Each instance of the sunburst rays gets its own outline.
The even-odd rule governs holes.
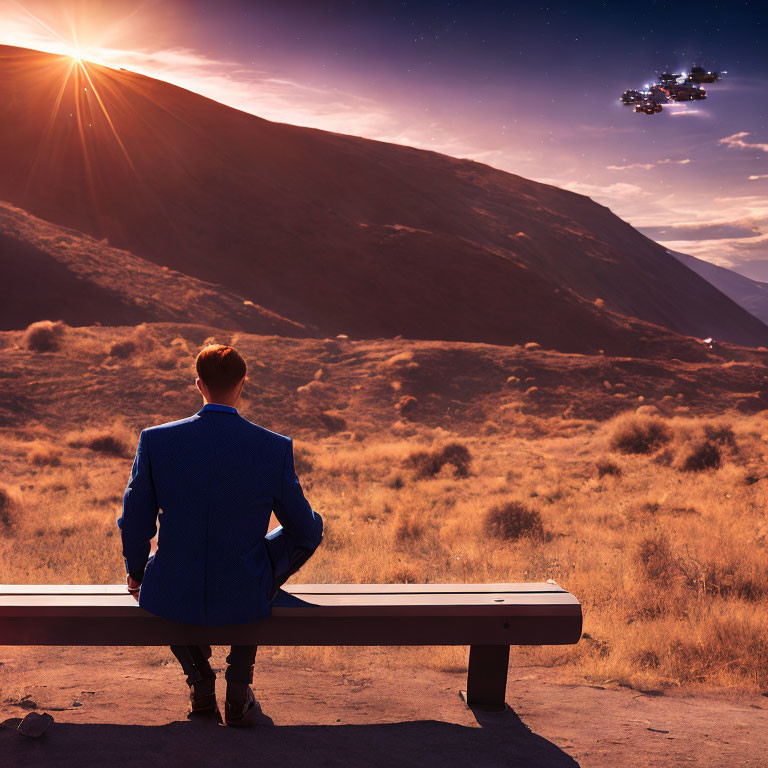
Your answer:
[[[40,144],[26,181],[27,190],[45,176],[55,153],[62,143],[58,133],[65,137],[72,129],[67,127],[67,121],[73,121],[80,156],[88,192],[95,203],[99,202],[98,169],[95,165],[96,158],[112,145],[124,164],[133,175],[137,175],[136,166],[120,133],[108,99],[105,94],[109,71],[103,72],[100,67],[78,58],[62,57],[51,61],[39,75],[55,83],[50,109],[40,137]]]

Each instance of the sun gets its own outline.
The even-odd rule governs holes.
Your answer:
[[[85,55],[82,49],[77,46],[72,46],[68,52],[69,57],[72,59],[75,64],[83,64],[85,57]]]

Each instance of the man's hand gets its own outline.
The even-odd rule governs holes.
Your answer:
[[[127,577],[127,581],[128,591],[133,595],[134,599],[138,601],[139,597],[139,593],[140,583],[134,579],[129,575]]]

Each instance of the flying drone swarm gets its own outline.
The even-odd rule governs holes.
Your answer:
[[[658,81],[652,84],[646,84],[642,90],[629,89],[624,92],[620,99],[623,105],[634,105],[635,113],[654,114],[662,112],[662,104],[670,102],[677,103],[707,99],[707,92],[701,85],[717,82],[725,72],[715,72],[706,70],[699,66],[693,66],[687,74],[673,73],[662,73],[659,77]]]

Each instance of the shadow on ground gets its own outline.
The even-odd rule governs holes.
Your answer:
[[[237,730],[216,725],[181,721],[158,726],[56,723],[39,739],[28,739],[15,732],[20,718],[5,719],[0,730],[0,753],[3,764],[17,768],[28,766],[70,766],[80,768],[134,768],[150,758],[155,765],[186,767],[204,765],[227,767],[240,765],[313,766],[399,766],[439,766],[445,768],[495,767],[578,768],[576,761],[552,743],[530,731],[511,708],[500,714],[475,713],[479,728],[431,720],[362,725],[264,726],[247,730]]]

